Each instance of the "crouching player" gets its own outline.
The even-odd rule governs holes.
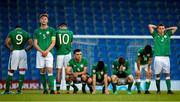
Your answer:
[[[124,57],[119,57],[118,59],[113,62],[112,69],[112,77],[111,75],[113,90],[113,94],[117,94],[117,93],[116,85],[124,85],[128,84],[128,94],[131,94],[131,88],[134,81],[133,76],[132,76],[129,64],[130,63],[123,58]]]
[[[88,81],[88,82],[92,82],[93,87],[93,91],[92,94],[96,94],[96,85],[103,85],[102,93],[105,94],[103,93],[108,94],[109,94],[108,87],[109,82],[110,84],[111,79],[107,74],[107,69],[108,71],[107,67],[106,63],[105,65],[103,61],[98,61],[98,63],[94,64],[92,67],[92,80],[91,77]]]
[[[87,93],[85,88],[87,83],[88,77],[87,70],[87,66],[88,64],[86,59],[84,58],[82,58],[82,53],[80,49],[76,49],[75,51],[74,49],[73,55],[74,53],[74,58],[73,58],[70,60],[66,69],[66,77],[67,89],[67,93],[69,93],[70,86],[72,86],[74,88],[74,92],[72,93],[76,94],[78,90],[77,85],[76,87],[75,83],[81,83],[82,81],[82,93]],[[90,89],[91,90],[92,90],[91,85],[88,85]]]

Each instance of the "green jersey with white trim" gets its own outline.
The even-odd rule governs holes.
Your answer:
[[[154,31],[152,34],[154,42],[154,44],[155,56],[169,56],[170,54],[170,38],[172,35],[172,31],[170,31],[164,32],[166,33],[162,36],[157,33],[159,32]]]
[[[154,53],[153,49],[150,53],[150,56],[146,56],[148,55],[146,54],[144,49],[142,48],[141,47],[138,51],[136,61],[138,60],[138,57],[141,57],[141,61],[140,62],[141,65],[144,65],[148,63],[149,58],[152,58]]]
[[[47,27],[49,28],[43,29],[39,28],[35,30],[34,40],[35,39],[37,39],[39,47],[43,50],[46,51],[44,50],[48,49],[52,42],[52,40],[55,40],[56,35],[55,34],[55,30],[51,27]],[[53,49],[52,48],[50,52],[53,53]]]
[[[83,58],[82,58],[80,62],[77,62],[74,58],[70,60],[68,64],[69,67],[71,67],[73,72],[82,72],[84,69],[85,66],[86,68],[88,64],[87,59]]]
[[[123,69],[120,69],[120,65],[118,61],[118,59],[114,61],[112,67],[112,71],[113,75],[116,75],[120,77],[126,77],[131,74],[130,66],[128,61],[126,60],[123,66]]]
[[[107,72],[108,68],[106,64],[105,64],[104,68],[101,69],[103,70],[98,70],[97,67],[97,63],[95,64],[93,64],[92,69],[92,75],[95,74],[96,74],[96,78],[100,80],[101,79],[105,76],[103,75],[108,73]]]
[[[58,29],[56,32],[56,43],[57,55],[65,55],[70,53],[72,49],[73,34],[73,32],[67,29]]]
[[[31,38],[29,33],[20,28],[17,28],[15,29],[9,32],[11,33],[8,34],[8,38],[12,39],[11,40],[11,42],[13,49],[14,50],[20,50],[24,49],[25,46],[28,40]]]

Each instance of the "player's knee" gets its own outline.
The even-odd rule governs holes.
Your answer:
[[[14,70],[8,70],[8,74],[9,76],[13,76],[14,72]]]
[[[111,77],[111,81],[114,83],[118,83],[117,82],[118,79],[116,75],[112,75]]]
[[[111,81],[111,79],[108,75],[108,77],[107,79],[109,84]]]
[[[88,79],[87,83],[90,84],[92,84],[92,78],[88,78]]]
[[[82,75],[82,77],[81,75],[82,81],[86,81],[87,80],[87,76],[86,75]]]
[[[132,75],[129,75],[128,78],[128,82],[134,82],[134,79]]]

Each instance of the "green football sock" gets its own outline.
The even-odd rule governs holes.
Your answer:
[[[147,82],[146,80],[145,87],[145,91],[148,91],[150,86],[151,81]]]
[[[166,80],[167,89],[170,90],[171,90],[171,80],[169,79]]]
[[[136,82],[136,86],[138,91],[140,91],[140,86],[141,82]]]
[[[156,80],[156,83],[157,91],[160,91],[160,80]]]
[[[83,83],[82,86],[82,91],[85,91],[86,83]]]
[[[133,84],[133,82],[129,82],[128,85],[128,91],[131,91],[131,88]]]
[[[66,81],[66,86],[67,84],[66,88],[68,92],[70,89],[70,82]]]
[[[113,91],[114,93],[117,89],[116,88],[116,84],[114,83],[112,83]]]
[[[56,82],[56,87],[58,92],[60,89],[60,85],[61,83],[60,82]]]
[[[47,89],[46,76],[45,74],[41,74],[41,80],[43,87],[44,90],[48,90]]]
[[[19,79],[19,83],[18,90],[20,91],[22,88],[24,80],[24,76],[26,76],[24,74],[20,74]]]
[[[53,75],[49,75],[48,78],[49,80],[50,90],[54,90],[54,76]]]
[[[12,79],[13,76],[8,75],[8,77],[6,81],[6,87],[5,91],[9,91],[10,87],[10,86]]]

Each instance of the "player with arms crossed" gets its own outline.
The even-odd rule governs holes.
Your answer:
[[[168,90],[167,93],[169,94],[173,94],[173,92],[171,90],[170,72],[170,58],[169,60],[170,52],[170,37],[176,32],[177,28],[176,26],[172,27],[166,28],[165,27],[163,24],[159,24],[158,26],[151,24],[149,24],[149,30],[153,38],[154,42],[155,57],[154,62],[154,66],[156,77],[157,94],[160,94],[160,74],[162,70],[164,74],[165,73],[167,89]],[[155,30],[156,28],[157,30],[157,31]]]
[[[151,66],[152,62],[153,52],[152,47],[150,45],[146,45],[144,48],[140,48],[138,51],[136,60],[135,64],[136,78],[136,85],[138,92],[136,93],[140,94],[141,92],[140,83],[141,83],[140,79],[141,75],[141,70],[144,69],[146,73],[146,77],[145,90],[145,94],[150,94],[149,90],[148,92],[150,86],[152,74]]]
[[[29,33],[25,31],[18,25],[17,25],[15,29],[10,32],[7,37],[5,43],[6,47],[10,50],[11,53],[9,58],[8,71],[8,77],[6,81],[6,87],[4,92],[2,93],[5,94],[10,94],[10,86],[14,72],[18,69],[19,71],[19,85],[17,90],[17,94],[22,94],[21,90],[23,85],[24,78],[26,69],[27,69],[27,56],[26,51],[28,51],[32,48],[33,42],[31,37]],[[28,43],[28,46],[25,48],[26,43]]]
[[[57,54],[56,52],[57,56],[56,64],[57,72],[56,81],[57,93],[61,93],[59,92],[61,83],[61,77],[64,78],[62,75],[62,70],[63,72],[64,68],[66,68],[68,63],[71,58],[72,43],[73,39],[73,32],[69,30],[68,31],[67,25],[66,23],[62,23],[59,25],[59,29],[56,32],[56,46]]]
[[[79,83],[82,82],[82,91],[83,93],[87,93],[85,89],[85,87],[87,83],[88,80],[87,67],[88,64],[87,59],[86,59],[82,57],[82,53],[80,49],[75,49],[73,52],[74,56],[75,57],[70,60],[66,69],[66,80],[67,84],[69,87],[67,87],[67,91],[68,91],[67,93],[69,93],[69,90],[70,86],[72,86],[74,88],[74,92],[72,93],[76,94],[78,90],[77,85],[76,87],[75,83]],[[91,86],[89,85],[88,86],[91,90]]]
[[[131,72],[129,62],[122,57],[120,57],[114,61],[112,67],[112,75],[111,77],[113,90],[113,94],[117,94],[116,84],[117,85],[124,85],[128,84],[128,90],[127,88],[128,94],[132,94],[131,92],[131,88],[133,84],[134,80],[132,75]]]
[[[48,94],[48,91],[46,81],[46,70],[47,70],[49,82],[50,90],[50,94],[54,94],[54,85],[53,68],[53,48],[55,44],[56,39],[55,30],[51,27],[48,26],[48,14],[41,14],[40,17],[40,28],[39,28],[35,30],[34,41],[34,45],[37,51],[36,56],[36,68],[40,69],[41,81],[42,81],[43,89],[44,89],[43,94]]]
[[[105,94],[109,94],[108,88],[108,84],[111,82],[111,78],[107,75],[108,69],[106,63],[105,65],[103,61],[98,61],[98,63],[94,64],[92,67],[92,79],[91,78],[87,80],[89,81],[87,82],[91,82],[92,80],[93,89],[93,90],[92,94],[96,94],[96,85],[104,85],[102,91],[103,95],[105,92]]]

